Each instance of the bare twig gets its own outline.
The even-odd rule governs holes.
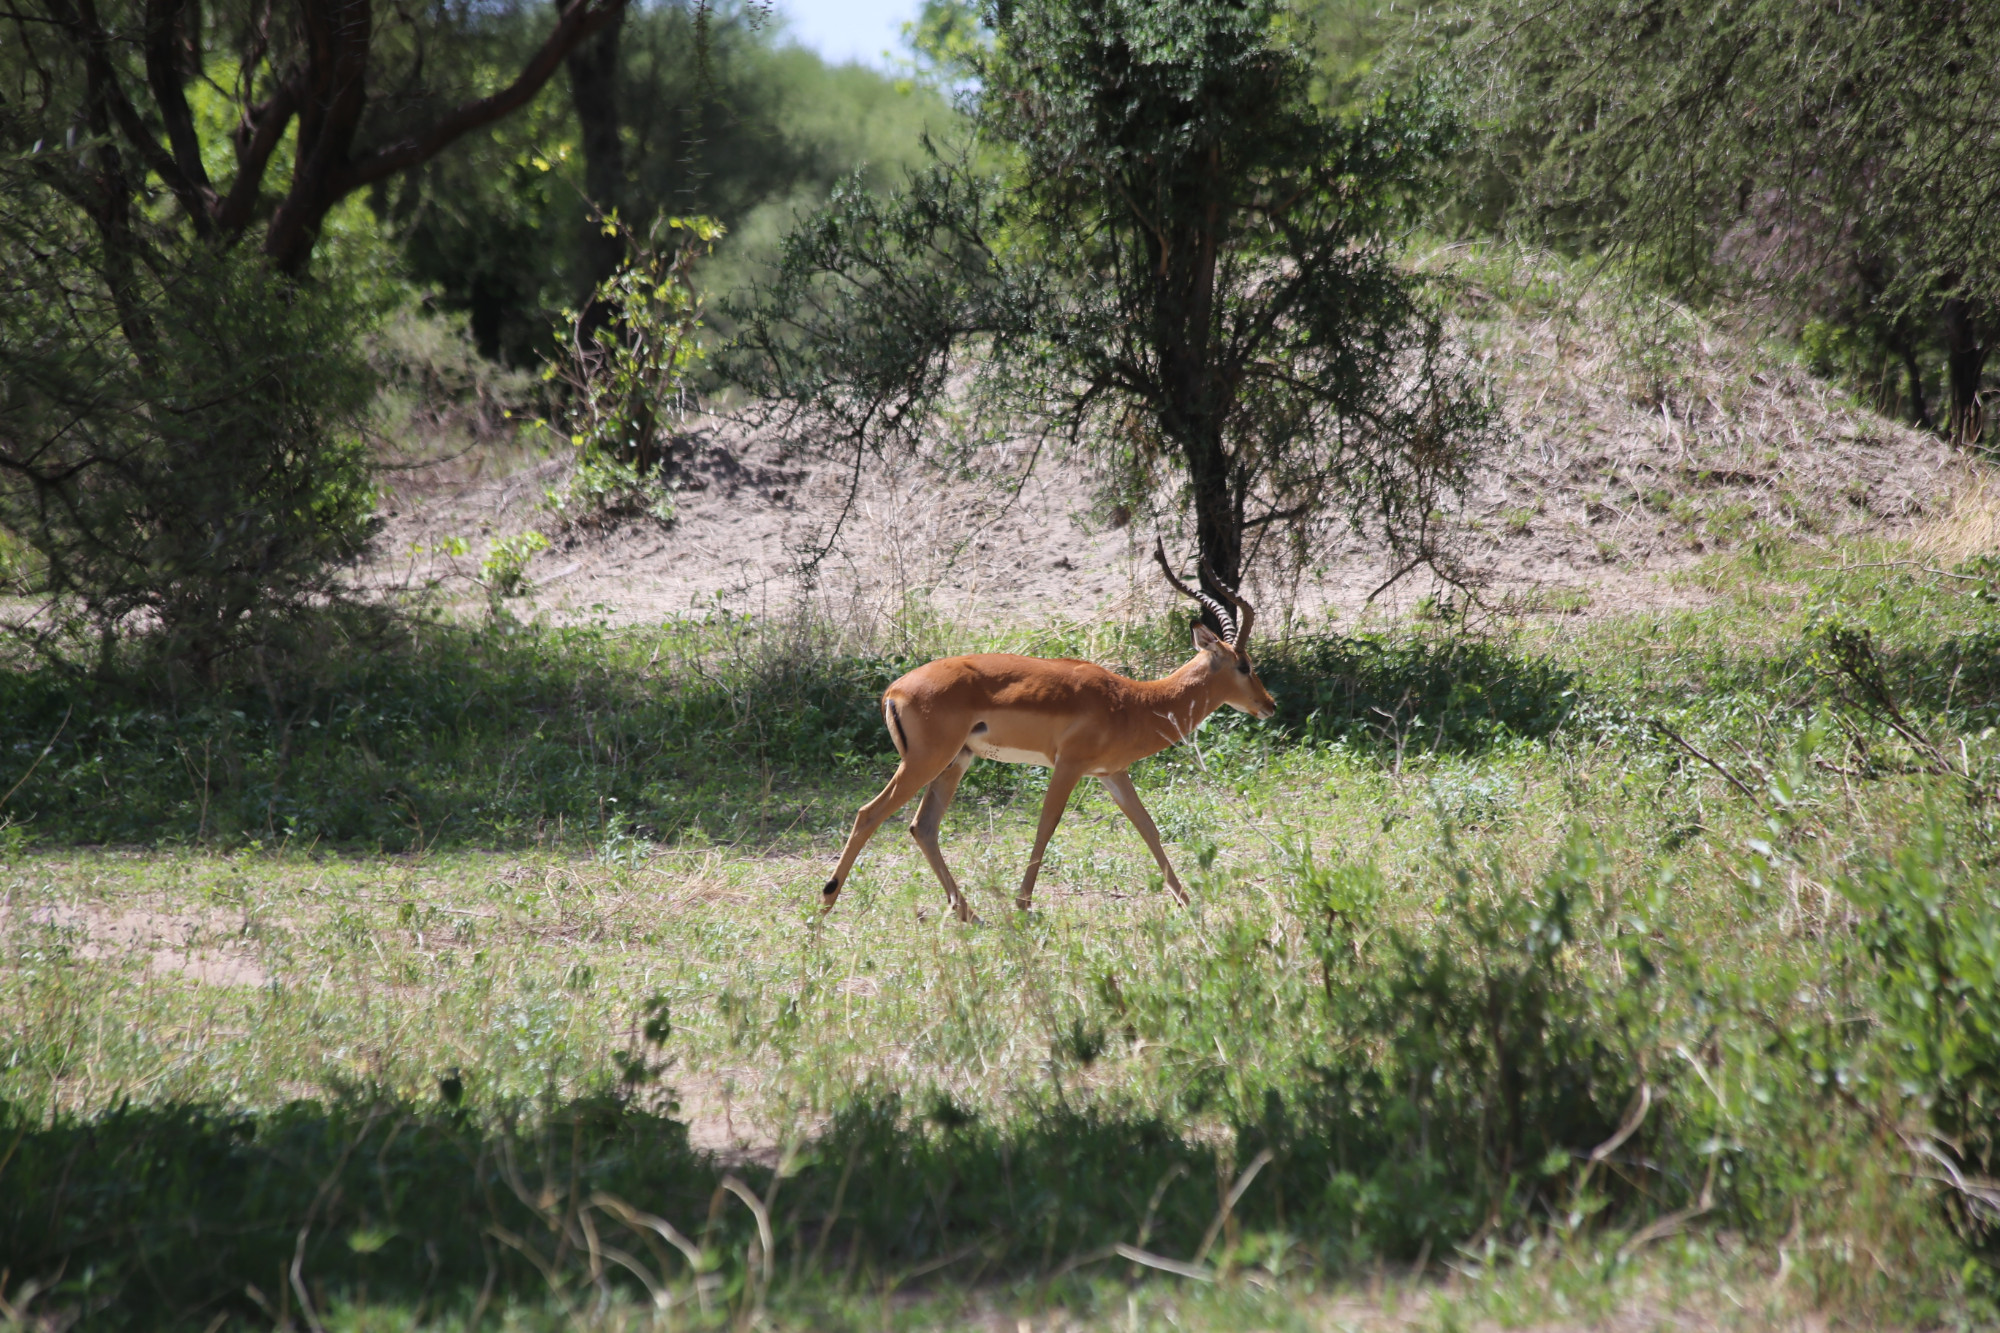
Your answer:
[[[1588,1159],[1593,1166],[1602,1161],[1626,1142],[1643,1124],[1653,1100],[1653,1091],[1649,1082],[1642,1081],[1631,1108],[1615,1133],[1608,1139],[1593,1150]]]
[[[764,1292],[774,1276],[774,1239],[768,1211],[764,1204],[746,1184],[732,1174],[724,1176],[719,1189],[733,1193],[751,1210],[757,1223],[761,1250],[760,1279],[757,1284],[754,1299],[757,1306],[761,1307]]]
[[[51,751],[63,733],[73,712],[73,703],[55,732],[20,779],[0,799],[0,808],[4,808],[13,795],[24,785]]]
[[[1257,1154],[1239,1176],[1225,1197],[1215,1218],[1206,1232],[1193,1260],[1194,1265],[1200,1265],[1206,1258],[1240,1198],[1264,1167],[1274,1159],[1274,1152],[1266,1147]]]
[[[1741,779],[1712,757],[1693,745],[1658,718],[1647,719],[1647,725],[1725,778],[1732,786],[1753,803],[1760,803],[1757,794]]]
[[[1199,1281],[1212,1282],[1215,1278],[1214,1270],[1198,1261],[1194,1263],[1184,1263],[1142,1249],[1136,1246],[1120,1242],[1111,1248],[1115,1255],[1146,1267]]]

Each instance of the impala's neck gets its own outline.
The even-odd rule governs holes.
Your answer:
[[[1204,651],[1169,675],[1155,680],[1134,683],[1144,704],[1162,724],[1163,745],[1178,743],[1194,733],[1203,721],[1221,705],[1223,698],[1217,687],[1216,668],[1211,654]]]

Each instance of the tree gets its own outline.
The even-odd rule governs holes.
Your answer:
[[[593,220],[591,205],[612,209],[641,236],[662,216],[712,216],[730,232],[700,274],[704,286],[721,291],[770,261],[794,212],[819,206],[836,183],[861,168],[872,182],[893,183],[905,164],[921,160],[920,131],[950,119],[944,100],[926,87],[905,89],[871,68],[826,65],[808,49],[782,45],[758,6],[723,0],[700,8],[692,1],[631,8],[616,26],[615,69],[607,61],[609,28],[585,46],[590,62],[579,85],[576,61],[570,64],[570,96],[547,98],[451,148],[393,185],[370,192],[370,206],[396,236],[413,275],[449,305],[467,311],[483,352],[524,367],[561,353],[562,310],[583,303],[621,257],[620,244]],[[540,39],[543,10],[479,11],[474,47],[483,63],[503,68],[526,61]]]
[[[585,161],[584,192],[590,206],[583,219],[582,246],[588,284],[593,291],[615,273],[625,253],[618,228],[602,225],[599,218],[617,213],[624,186],[625,170],[619,110],[620,39],[624,16],[622,12],[590,38],[571,49],[567,59],[572,104],[580,130],[580,144]],[[584,306],[585,319],[593,326],[607,317],[603,307],[593,300]]]
[[[451,43],[465,17],[444,3],[377,16],[371,0],[245,0],[206,6],[183,0],[26,0],[10,16],[18,39],[0,62],[0,144],[17,151],[63,143],[76,153],[42,155],[38,169],[45,181],[67,176],[66,192],[110,238],[130,230],[125,217],[160,187],[178,204],[180,223],[197,237],[227,246],[255,226],[262,229],[261,251],[283,273],[302,274],[328,214],[349,194],[425,162],[465,134],[505,116],[531,100],[571,50],[621,15],[626,0],[567,0],[538,48],[507,84],[482,95],[437,87],[434,45]],[[226,162],[234,168],[226,182],[214,176]]]
[[[1796,316],[1830,319],[1891,356],[1908,375],[1912,418],[1929,425],[1921,355],[1942,355],[1949,388],[1946,428],[1961,441],[1978,435],[1980,377],[1994,332],[2000,270],[2000,33],[1990,6],[1967,0],[1867,0],[1838,6],[1755,0],[1501,0],[1481,7],[1461,44],[1489,56],[1498,149],[1519,191],[1521,217],[1568,244],[1621,249],[1652,276],[1686,291],[1774,295]]]
[[[935,160],[892,196],[849,185],[787,238],[777,276],[732,311],[743,330],[723,365],[742,384],[775,405],[773,420],[799,440],[837,440],[857,451],[925,431],[961,392],[978,414],[1090,448],[1132,478],[1168,474],[1181,480],[1208,568],[1233,587],[1261,535],[1285,526],[1306,537],[1331,516],[1374,526],[1407,561],[1435,556],[1435,509],[1492,428],[1489,405],[1451,353],[1417,279],[1395,267],[1388,238],[1458,136],[1451,116],[1421,90],[1342,116],[1315,103],[1307,34],[1270,0],[997,0],[982,12],[993,43],[956,48],[973,72],[965,100],[970,146]]]
[[[338,568],[359,552],[369,532],[372,491],[359,424],[375,386],[354,334],[366,317],[344,284],[296,285],[259,263],[238,263],[203,246],[176,253],[138,221],[125,249],[111,244],[56,192],[35,178],[35,161],[0,156],[0,431],[0,528],[24,540],[35,553],[39,588],[55,598],[61,613],[39,625],[96,630],[105,646],[123,629],[151,630],[164,656],[210,676],[228,654],[261,638],[273,618],[295,614],[336,592]],[[146,263],[127,264],[129,251],[143,251]]]
[[[625,0],[567,0],[531,58],[493,92],[455,84],[459,62],[437,59],[432,46],[456,43],[466,16],[445,3],[375,12],[371,0],[19,0],[0,52],[0,528],[30,544],[65,622],[93,624],[107,645],[120,631],[150,630],[171,656],[208,673],[270,620],[318,605],[337,590],[335,572],[366,540],[370,503],[366,453],[357,425],[374,387],[354,341],[372,314],[356,283],[315,278],[308,264],[332,209],[355,191],[419,164],[531,99],[571,48],[620,14]],[[238,243],[260,231],[256,251]]]

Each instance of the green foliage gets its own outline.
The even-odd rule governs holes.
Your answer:
[[[438,6],[373,13],[343,0],[300,0],[294,22],[279,25],[256,3],[146,5],[123,0],[80,8],[39,0],[17,16],[18,30],[0,56],[0,152],[38,155],[36,176],[129,262],[140,232],[162,231],[302,278],[343,201],[425,163],[462,136],[499,120],[536,94],[570,49],[623,11],[623,1],[559,8],[506,4],[471,11]],[[494,27],[521,29],[528,52],[496,63],[488,34]],[[435,59],[433,48],[450,49],[453,58]]]
[[[1194,509],[1201,552],[1226,584],[1239,578],[1245,532],[1288,523],[1314,534],[1335,520],[1378,528],[1395,547],[1429,556],[1428,519],[1491,432],[1490,409],[1473,375],[1455,360],[1416,280],[1390,262],[1389,235],[1458,141],[1458,123],[1437,95],[1417,86],[1343,117],[1314,102],[1310,58],[1267,3],[1225,7],[1191,0],[1037,3],[990,7],[993,48],[970,58],[979,78],[970,114],[978,151],[939,157],[893,196],[850,185],[788,237],[778,277],[732,311],[744,327],[727,370],[757,396],[779,401],[796,438],[848,446],[917,437],[961,393],[980,417],[1089,446],[1128,489],[1180,489]]]
[[[903,24],[902,37],[916,59],[912,62],[919,77],[949,90],[964,91],[969,80],[975,79],[981,58],[990,52],[991,32],[982,27],[980,9],[970,0],[925,0],[916,20]]]
[[[548,538],[539,531],[531,530],[495,541],[482,563],[481,572],[490,595],[496,598],[522,596],[531,586],[526,577],[526,566],[534,555],[549,548]]]
[[[643,243],[613,216],[603,220],[605,232],[625,238],[626,257],[581,311],[565,312],[571,329],[561,355],[546,367],[544,379],[562,386],[562,409],[552,428],[575,450],[572,474],[550,502],[568,522],[589,524],[630,513],[644,513],[663,523],[672,519],[673,507],[665,488],[672,469],[672,432],[686,410],[687,381],[700,360],[701,302],[691,279],[696,260],[710,252],[722,229],[710,219],[661,219]],[[661,245],[661,232],[675,237],[676,244]]]
[[[13,1284],[61,1280],[34,1311],[158,1323],[287,1300],[293,1258],[322,1322],[464,1323],[486,1288],[488,1321],[555,1326],[602,1298],[613,1320],[667,1292],[677,1321],[824,1327],[844,1279],[970,1283],[1000,1302],[1019,1278],[1068,1310],[1130,1274],[1118,1245],[1220,1280],[1254,1271],[1292,1295],[1424,1253],[1521,1282],[1527,1314],[1550,1261],[1578,1266],[1572,1316],[1682,1256],[1728,1247],[1757,1293],[1790,1255],[1789,1301],[1861,1324],[1976,1325],[1992,1129],[1995,959],[1990,822],[1956,778],[1913,761],[1886,713],[1983,772],[2000,698],[1983,589],[1884,557],[1823,570],[1814,563],[1714,566],[1711,606],[1482,635],[1464,626],[1272,646],[1263,661],[1301,695],[1279,729],[1224,722],[1139,775],[1198,900],[1186,910],[1145,889],[1148,859],[1114,809],[1084,797],[1050,851],[1051,904],[973,931],[943,924],[925,863],[878,847],[836,916],[804,928],[822,857],[894,761],[874,701],[909,660],[868,657],[792,626],[677,623],[659,630],[422,629],[389,660],[344,649],[314,681],[179,699],[33,668],[0,675],[0,793],[37,839],[0,842],[0,1096],[15,1101],[0,1137],[0,1234]],[[1040,795],[1032,782],[967,792],[945,840],[974,897],[1007,893]],[[681,1139],[674,1098],[713,1135],[715,1083],[774,1156],[715,1162]],[[1113,639],[1062,626],[981,645],[1165,658],[1180,640],[1150,626]],[[64,841],[277,840],[297,831],[285,852],[49,848]],[[124,947],[91,924],[143,901],[175,938]],[[695,1253],[647,1247],[617,1203],[670,1222]],[[765,1287],[757,1225],[729,1173],[766,1208],[777,1264]],[[259,981],[192,974],[220,951],[263,969]],[[592,1273],[594,1235],[644,1266]],[[376,841],[421,855],[344,857]]]
[[[1363,893],[1329,913],[1328,884],[1358,885],[1361,871],[1302,882],[1295,902],[1324,991],[1261,942],[1274,922],[1237,922],[1184,988],[1128,989],[1122,1023],[1168,1051],[1198,1048],[1273,1010],[1303,1018],[1302,1083],[1248,1089],[1227,1144],[1146,1112],[1031,1104],[989,1117],[936,1093],[920,1111],[891,1089],[849,1089],[807,1153],[789,1154],[779,1170],[724,1166],[689,1150],[685,1129],[626,1100],[675,1066],[666,998],[649,996],[632,1020],[642,1039],[617,1057],[616,1093],[527,1107],[483,1094],[453,1068],[434,1103],[362,1092],[258,1112],[180,1105],[122,1105],[87,1120],[0,1104],[10,1189],[0,1196],[0,1247],[16,1274],[58,1281],[50,1305],[95,1299],[107,1316],[147,1325],[146,1309],[204,1319],[280,1297],[271,1276],[299,1271],[315,1299],[368,1294],[463,1312],[480,1288],[519,1297],[549,1281],[558,1300],[590,1291],[586,1229],[622,1245],[633,1208],[679,1228],[681,1254],[633,1243],[658,1283],[680,1289],[712,1272],[728,1305],[751,1295],[750,1218],[710,1206],[726,1169],[748,1176],[761,1198],[789,1201],[772,1218],[780,1251],[892,1271],[939,1262],[975,1244],[990,1274],[1037,1274],[1106,1258],[1119,1241],[1226,1270],[1299,1236],[1324,1264],[1451,1243],[1490,1220],[1513,1228],[1533,1201],[1567,1194],[1568,1163],[1612,1135],[1631,1096],[1631,1015],[1644,1013],[1650,973],[1591,979],[1578,964],[1580,897],[1594,868],[1581,850],[1528,895],[1459,890],[1463,919],[1432,936],[1374,931]],[[1054,1053],[1077,1066],[1110,1057],[1116,1042],[1103,1028],[1075,1022],[1058,1031]],[[1275,1155],[1256,1191],[1240,1192],[1225,1230],[1216,1215],[1219,1188],[1265,1149]],[[1620,1159],[1632,1173],[1658,1172],[1670,1139],[1649,1126]],[[638,1294],[630,1267],[601,1279]]]
[[[9,368],[0,396],[0,526],[35,551],[37,591],[54,597],[73,627],[108,638],[133,629],[148,630],[164,654],[203,670],[334,591],[337,569],[358,553],[367,535],[373,500],[360,428],[375,382],[356,344],[374,314],[339,285],[298,286],[241,257],[180,248],[169,234],[130,239],[128,251],[83,226],[40,181],[33,154],[0,164],[0,358]]]
[[[1920,1168],[1938,1176],[1940,1199],[1988,1266],[2000,1271],[2000,1108],[2000,886],[1990,864],[1969,863],[1956,852],[1944,826],[1934,818],[1917,839],[1842,879],[1839,891],[1864,915],[1855,939],[1870,963],[1871,1018],[1878,1024],[1883,1071],[1899,1096],[1913,1099],[1927,1122],[1906,1135]]]
[[[264,1322],[318,1293],[365,1291],[463,1315],[474,1307],[482,1278],[506,1294],[534,1294],[543,1280],[536,1263],[561,1262],[576,1210],[596,1190],[646,1201],[645,1207],[689,1220],[705,1207],[717,1173],[688,1149],[684,1126],[601,1098],[478,1122],[450,1104],[406,1104],[355,1097],[329,1106],[302,1101],[263,1115],[202,1106],[124,1107],[87,1122],[64,1116],[46,1124],[20,1107],[0,1103],[0,1131],[12,1147],[0,1204],[0,1252],[9,1256],[13,1301],[88,1311],[94,1326],[112,1328],[208,1327],[214,1321]],[[613,1209],[595,1223],[647,1254]],[[741,1258],[718,1247],[712,1265],[729,1260],[740,1290]],[[515,1239],[496,1245],[488,1228]]]
[[[535,376],[503,367],[479,354],[463,313],[438,310],[412,292],[395,302],[387,317],[363,339],[367,357],[379,383],[368,423],[378,455],[399,463],[435,460],[477,449],[492,462],[499,462],[517,438],[516,419],[528,410],[534,393]]]
[[[1963,440],[1978,434],[1976,393],[1992,331],[1991,305],[2000,268],[2000,233],[1983,203],[1995,184],[1995,126],[1976,112],[1999,92],[1994,26],[1961,4],[1885,3],[1850,11],[1776,0],[1720,0],[1636,9],[1617,0],[1573,0],[1555,5],[1501,0],[1467,7],[1457,47],[1492,53],[1493,161],[1518,192],[1517,224],[1539,228],[1569,244],[1625,250],[1648,275],[1682,291],[1779,293],[1809,331],[1809,351],[1823,367],[1838,364],[1887,411],[1904,405],[1919,424],[1930,425],[1923,364],[1948,363],[1953,431]]]
[[[611,810],[644,811],[628,834],[667,839],[719,836],[766,819],[765,804],[721,799],[748,773],[776,771],[806,789],[894,758],[877,703],[881,689],[915,662],[852,656],[763,655],[741,622],[674,624],[640,641],[590,627],[553,630],[502,619],[474,630],[420,625],[394,648],[364,622],[347,625],[282,676],[176,696],[122,658],[102,681],[82,682],[56,667],[0,673],[0,753],[19,756],[23,771],[67,713],[75,713],[33,781],[16,792],[5,812],[46,841],[280,841],[416,850],[436,842],[522,846],[563,837],[598,844]]]
[[[1619,1131],[1660,1033],[1654,1009],[1660,950],[1618,923],[1590,919],[1600,852],[1586,837],[1572,841],[1539,884],[1525,890],[1459,865],[1426,927],[1384,919],[1382,875],[1367,863],[1317,864],[1308,849],[1294,848],[1285,922],[1237,918],[1199,972],[1156,990],[1125,979],[1116,988],[1127,1028],[1148,1043],[1189,1054],[1219,1043],[1242,1051],[1264,1032],[1287,1034],[1290,1066],[1274,1087],[1214,1067],[1195,1078],[1187,1095],[1218,1099],[1238,1118],[1244,1142],[1270,1145],[1287,1181],[1287,1216],[1315,1217],[1314,1230],[1352,1243],[1351,1258],[1382,1252],[1401,1257],[1453,1243],[1485,1225],[1513,1231],[1537,1213],[1577,1207],[1578,1168]],[[1659,1121],[1619,1142],[1625,1178],[1677,1169]]]
[[[950,121],[949,107],[928,87],[905,87],[866,66],[828,66],[809,50],[784,43],[756,5],[721,4],[701,9],[681,5],[634,6],[623,18],[615,83],[624,175],[617,198],[593,200],[585,186],[579,131],[570,99],[553,91],[491,129],[467,137],[396,187],[375,191],[370,203],[397,237],[414,277],[468,317],[481,350],[514,366],[536,366],[561,348],[562,311],[587,302],[593,279],[582,250],[595,208],[618,213],[641,235],[660,217],[711,216],[729,233],[700,279],[709,291],[727,291],[764,270],[794,212],[816,206],[836,182],[857,171],[884,186],[920,156],[920,135]],[[466,47],[495,73],[531,53],[543,11],[520,7],[476,11]]]
[[[1547,739],[1572,713],[1581,683],[1574,674],[1546,655],[1513,653],[1494,641],[1469,636],[1376,633],[1299,639],[1259,658],[1259,670],[1280,706],[1277,725],[1300,739],[1389,749],[1479,751],[1519,738]]]

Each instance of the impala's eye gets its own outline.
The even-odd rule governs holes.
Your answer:
[[[1250,674],[1250,669],[1248,665],[1244,663],[1238,663],[1237,670],[1242,674],[1246,675]]]

